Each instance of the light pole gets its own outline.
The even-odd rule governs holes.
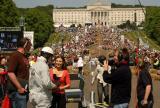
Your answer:
[[[23,27],[24,27],[25,19],[23,16],[21,16],[19,22],[20,27]],[[23,29],[24,29],[25,28],[23,28]]]
[[[19,25],[21,30],[21,34],[23,38],[24,25],[25,21],[25,20],[23,16],[21,16],[19,21]]]
[[[100,21],[98,20],[97,32],[98,38],[98,47],[99,51],[98,49],[98,54],[99,56],[101,51],[100,51],[102,40],[102,38],[100,32]]]
[[[64,56],[64,35],[63,31],[64,33],[64,28],[62,26],[60,29],[61,42],[61,46],[62,50],[61,51],[61,55]]]

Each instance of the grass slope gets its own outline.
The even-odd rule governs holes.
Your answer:
[[[147,44],[151,47],[149,48],[155,49],[160,51],[160,47],[157,42],[149,38],[148,37],[145,33],[144,31],[134,31],[130,32],[125,32],[123,33],[124,35],[125,36],[132,41],[134,41],[136,44],[138,41],[137,42],[138,38],[139,37],[140,37],[144,43],[149,43]]]

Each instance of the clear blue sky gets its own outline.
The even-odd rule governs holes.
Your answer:
[[[94,1],[92,0],[12,0],[16,3],[17,7],[29,8],[32,7],[38,6],[42,6],[50,4],[52,4],[59,7],[76,7],[83,6],[90,2],[90,1]],[[120,4],[138,4],[138,0],[109,0],[110,2]],[[143,5],[152,6],[150,5],[155,6],[160,6],[160,0],[141,0],[141,1]]]

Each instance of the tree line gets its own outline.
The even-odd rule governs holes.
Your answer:
[[[150,38],[151,38],[157,41],[159,44],[160,46],[160,7],[147,7],[146,10],[146,18],[144,26],[146,34],[147,33],[149,37]]]

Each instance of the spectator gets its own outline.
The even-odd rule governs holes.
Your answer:
[[[56,67],[51,68],[50,71],[50,76],[52,80],[53,83],[58,83],[61,85],[58,88],[54,89],[53,90],[53,95],[52,93],[53,98],[52,100],[52,104],[51,108],[66,108],[66,100],[64,92],[64,90],[70,87],[70,78],[69,73],[66,69],[65,65],[65,61],[64,57],[60,56],[56,56],[54,60],[54,66]]]
[[[83,68],[83,64],[84,66],[82,57],[79,57],[77,64],[78,70],[79,68],[79,73],[82,74]]]
[[[139,108],[153,108],[153,98],[152,89],[153,91],[152,79],[150,75],[148,70],[145,65],[147,65],[143,62],[141,62],[138,66],[138,76],[137,89],[137,93],[138,105],[137,103],[138,107]]]
[[[99,65],[97,65],[96,72],[98,73],[97,77],[98,81],[97,85],[98,97],[99,103],[102,103],[104,101],[107,103],[109,103],[109,84],[105,83],[103,79],[103,74],[104,70],[103,66],[105,61],[106,61],[106,57],[103,55],[102,55],[98,57]],[[105,97],[103,101],[103,94]]]
[[[108,71],[108,66],[109,68],[108,62],[106,63],[105,61],[104,66],[105,70],[103,74],[103,78],[106,83],[108,83],[112,84],[111,93],[111,104],[113,104],[113,108],[128,108],[129,102],[130,102],[131,94],[131,71],[129,67],[129,54],[127,49],[123,47],[122,52],[115,51],[114,61],[116,66],[117,66],[117,69],[113,70],[112,69],[111,75]]]
[[[32,45],[30,40],[27,38],[23,38],[18,42],[17,47],[18,47],[16,52],[12,53],[12,54],[9,59],[8,64],[8,74],[10,81],[8,83],[8,89],[11,102],[12,106],[12,108],[27,108],[28,91],[27,89],[29,74],[29,62],[26,56],[25,55],[30,49]]]
[[[157,57],[154,62],[153,67],[156,69],[158,69],[160,64],[160,61]]]
[[[7,71],[6,73],[7,70],[6,65],[7,61],[5,57],[0,57],[0,107],[1,105],[1,104],[6,92],[6,84],[7,80],[6,77]]]
[[[3,72],[3,70],[6,71],[7,71],[7,65],[6,67],[7,61],[8,60],[4,57],[1,57],[0,60],[0,68]]]
[[[31,67],[34,63],[35,64],[37,57],[34,55],[30,55],[29,58],[29,63]]]

